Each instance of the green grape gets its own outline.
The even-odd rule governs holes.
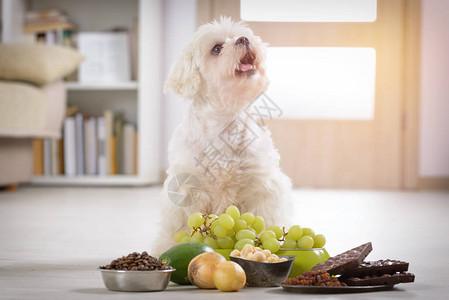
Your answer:
[[[258,217],[255,217],[253,222],[251,226],[251,227],[255,229],[257,234],[261,232],[262,232],[263,228],[264,230],[265,224],[264,219],[260,216],[256,216]]]
[[[247,239],[243,239],[238,241],[237,241],[234,246],[234,249],[238,249],[237,250],[241,251],[244,245],[249,244],[250,244],[254,246],[254,240]]]
[[[249,226],[246,228],[246,229],[251,231],[255,233],[256,234],[257,234],[256,230],[253,228]]]
[[[206,226],[210,226],[213,220],[214,221],[217,217],[218,219],[218,216],[214,214],[209,214],[206,220]],[[214,223],[216,223],[215,221]]]
[[[226,236],[227,232],[227,231],[224,227],[219,224],[213,229],[214,236],[215,234],[218,237],[222,237]]]
[[[318,234],[312,237],[314,242],[313,248],[320,248],[324,247],[325,243],[326,243],[326,239],[324,235],[322,234]]]
[[[279,251],[280,247],[280,242],[275,238],[266,238],[262,243],[262,247],[269,250],[273,253]]]
[[[311,249],[313,247],[314,243],[313,238],[309,236],[302,236],[297,242],[298,248],[301,249]]]
[[[174,234],[174,238],[176,241],[176,242],[180,243],[181,239],[184,237],[190,237],[188,233],[184,231],[179,231]]]
[[[313,239],[313,235],[314,237],[315,235],[314,231],[310,228],[305,228],[301,229],[303,230],[303,236],[311,236]]]
[[[180,240],[180,243],[190,242],[191,241],[191,237],[189,236],[184,236],[186,237],[182,237]]]
[[[211,227],[210,225],[212,231],[218,224],[219,226],[218,218],[218,216],[216,220],[215,218],[215,221],[211,222]]]
[[[238,240],[247,239],[254,240],[256,236],[256,234],[249,230],[245,229],[236,233],[235,238]]]
[[[252,225],[252,224],[254,220],[255,219],[254,214],[250,213],[245,213],[241,215],[241,219],[245,221],[246,222],[248,226]]]
[[[203,239],[203,243],[212,248],[215,249],[219,248],[219,247],[216,240],[210,237],[206,237]]]
[[[247,225],[247,224],[244,220],[240,219],[236,220],[235,219],[235,224],[233,228],[234,231],[237,232],[243,229],[246,229]]]
[[[283,243],[282,248],[287,249],[297,249],[297,245],[296,241],[295,241],[291,239],[286,238]]]
[[[188,220],[188,226],[192,229],[200,227],[204,222],[204,219],[201,213],[198,212],[191,215]]]
[[[275,238],[276,240],[276,235],[273,231],[269,230],[267,230],[262,233],[261,232],[260,239],[263,242],[265,239],[270,238]]]
[[[218,219],[219,224],[225,228],[227,230],[231,230],[233,227],[235,223],[233,218],[230,215],[226,214],[221,214]]]
[[[230,229],[232,230],[228,230],[226,233],[226,236],[228,236],[232,238],[232,236],[233,238],[235,234],[234,230]]]
[[[195,233],[191,236],[190,241],[195,242],[202,242],[203,240],[203,235],[202,237],[201,233],[197,232]]]
[[[273,231],[276,235],[276,239],[280,239],[283,235],[284,234],[283,229],[279,226],[272,226],[267,229],[268,230],[269,230]]]
[[[303,231],[299,225],[293,225],[289,230],[287,234],[287,237],[293,240],[298,241],[303,235]]]
[[[229,206],[226,210],[226,214],[230,215],[234,220],[236,220],[240,218],[240,212],[238,208],[236,206],[233,205]]]
[[[217,243],[220,248],[225,249],[230,249],[234,248],[234,245],[235,243],[233,239],[227,236],[221,238],[217,238]]]

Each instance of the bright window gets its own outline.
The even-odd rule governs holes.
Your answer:
[[[375,80],[376,53],[374,48],[319,47],[270,47],[268,53],[267,73],[271,81],[266,94],[283,110],[282,118],[303,119],[345,119],[368,120],[374,118]]]
[[[241,0],[241,19],[248,21],[273,22],[374,22],[377,17],[377,0],[276,0]]]

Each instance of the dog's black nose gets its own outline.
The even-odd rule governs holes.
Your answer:
[[[245,46],[248,46],[249,44],[249,40],[245,37],[239,37],[236,42],[235,44],[237,44],[235,45],[241,44]]]

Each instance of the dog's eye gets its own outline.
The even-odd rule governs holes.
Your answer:
[[[212,54],[215,55],[219,55],[222,48],[222,45],[215,45],[211,51]]]

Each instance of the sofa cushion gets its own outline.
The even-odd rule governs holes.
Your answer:
[[[0,79],[7,80],[25,81],[39,85],[43,85],[54,81],[70,74],[75,71],[78,66],[84,57],[77,51],[71,48],[56,46],[40,45],[18,44],[2,44],[0,47]]]
[[[0,137],[0,186],[4,185],[15,184],[22,182],[27,182],[31,180],[33,172],[33,164],[32,139],[26,139],[8,138]]]
[[[0,81],[0,137],[59,137],[66,106],[66,94],[64,85],[62,81],[57,81],[45,86],[41,88],[26,83],[14,82]]]

